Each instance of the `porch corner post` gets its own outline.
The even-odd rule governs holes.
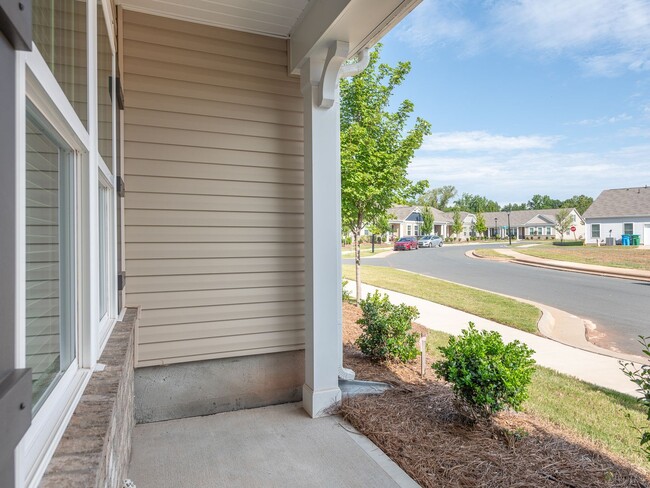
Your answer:
[[[340,195],[337,191],[340,185],[339,152],[339,127],[337,101],[329,107],[318,102],[322,95],[320,85],[325,63],[308,58],[301,69],[301,89],[304,99],[304,139],[305,219],[305,382],[303,386],[303,407],[311,417],[318,417],[326,414],[329,407],[340,401],[341,393],[338,384],[338,373],[341,347],[340,336],[337,330],[341,322],[340,223]]]

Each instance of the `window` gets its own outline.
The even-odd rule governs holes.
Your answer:
[[[99,234],[98,238],[99,284],[99,320],[103,319],[107,314],[109,310],[110,298],[110,287],[108,286],[110,282],[109,256],[110,244],[109,238],[110,234],[109,230],[110,214],[110,189],[100,183],[98,191],[98,228]]]
[[[82,0],[33,0],[33,39],[38,49],[79,118],[86,127],[88,118],[87,95],[87,67],[86,2]]]
[[[407,225],[407,235],[409,235],[410,237],[411,233],[411,225]]]
[[[623,234],[628,235],[632,235],[633,233],[633,223],[624,223],[623,226]]]
[[[552,235],[552,227],[548,226],[546,228],[546,235],[548,236]]]
[[[418,236],[419,234],[419,226],[417,225],[415,225],[415,235]]]
[[[543,232],[543,231],[542,227],[538,227],[537,230],[537,234],[535,235],[539,235],[541,236]]]
[[[21,258],[18,263],[20,280],[15,283],[21,303],[22,319],[16,324],[17,346],[21,352],[17,366],[33,369],[33,405],[32,424],[21,443],[16,472],[25,474],[19,486],[37,486],[52,453],[52,442],[59,437],[101,353],[116,315],[116,217],[113,175],[116,163],[114,86],[115,48],[110,9],[108,0],[33,0],[33,36],[36,49],[19,55],[24,82],[17,85],[20,113],[18,123],[23,130],[24,146],[17,160],[24,207],[18,216],[20,223]],[[97,61],[96,86],[89,85],[89,67]],[[98,131],[89,131],[89,122],[96,115]],[[96,89],[98,102],[89,106],[88,98]],[[91,153],[91,133],[95,134],[97,150]],[[97,39],[97,48],[89,49],[89,39]]]
[[[601,237],[600,232],[600,224],[592,224],[591,227],[591,234],[592,238],[599,238]]]
[[[37,412],[50,392],[73,361],[76,355],[75,345],[76,341],[74,258],[74,153],[63,139],[29,101],[26,116],[26,255],[26,363],[33,371],[32,393],[33,399],[33,413]]]
[[[108,169],[112,172],[113,138],[113,118],[114,120],[112,88],[113,90],[113,55],[107,25],[102,6],[100,1],[97,6],[97,45],[98,49],[97,58],[97,90],[98,112],[98,143],[99,153]]]

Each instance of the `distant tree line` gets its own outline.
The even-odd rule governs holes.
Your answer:
[[[575,208],[582,215],[593,202],[593,198],[585,195],[575,195],[565,200],[555,199],[547,195],[534,194],[526,203],[511,203],[501,206],[495,201],[484,196],[467,193],[463,193],[457,199],[458,191],[452,184],[431,189],[420,195],[413,203],[422,206],[433,207],[445,211],[464,211],[476,214],[486,212],[526,210],[537,210],[563,208]]]

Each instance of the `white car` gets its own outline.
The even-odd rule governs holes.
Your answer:
[[[418,245],[421,247],[442,247],[443,243],[443,239],[439,236],[435,235],[428,235],[424,236],[421,236],[418,241]]]

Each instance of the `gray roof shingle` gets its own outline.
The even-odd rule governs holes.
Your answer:
[[[650,216],[650,190],[649,186],[618,189],[611,189],[602,191],[585,213],[583,217],[592,219],[597,218],[630,217],[643,217]]]

